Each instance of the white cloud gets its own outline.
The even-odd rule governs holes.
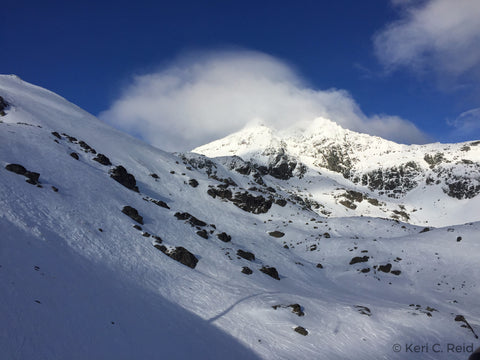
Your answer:
[[[381,31],[374,36],[375,53],[387,70],[394,70],[400,67],[407,67],[422,72],[434,71],[442,82],[446,80],[450,82],[480,74],[480,0],[434,0],[418,1],[392,0],[393,5],[402,5],[402,15],[399,20],[389,24]]]
[[[398,117],[384,116],[367,117],[347,91],[334,89],[323,91],[311,89],[287,64],[263,53],[248,51],[219,51],[186,56],[156,72],[134,77],[130,85],[126,87],[119,99],[113,103],[110,109],[100,114],[100,118],[123,130],[140,136],[145,140],[162,149],[172,151],[182,151],[189,150],[239,130],[253,120],[259,120],[273,127],[286,128],[301,121],[310,121],[317,117],[329,118],[344,127],[402,142],[426,142],[426,137],[411,123]]]
[[[448,121],[448,125],[455,127],[454,135],[456,136],[463,137],[467,135],[472,136],[472,134],[479,134],[480,130],[480,108],[475,108],[464,112],[459,115],[456,119],[452,121]]]

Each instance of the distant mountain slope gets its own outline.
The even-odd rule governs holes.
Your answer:
[[[318,118],[306,128],[277,131],[261,125],[247,128],[239,132],[192,150],[210,157],[237,156],[250,163],[262,173],[277,179],[290,181],[276,182],[283,188],[288,189],[295,180],[296,193],[302,197],[308,197],[324,207],[316,207],[321,212],[335,216],[368,214],[393,218],[418,224],[450,225],[478,219],[476,214],[467,210],[479,208],[480,199],[480,141],[453,144],[403,145],[368,135],[353,132],[342,128],[330,120]],[[359,204],[365,198],[376,199],[368,205]],[[326,191],[320,192],[316,189],[327,187]],[[348,210],[337,205],[344,204]]]
[[[475,254],[480,250],[480,222],[434,228],[370,216],[403,210],[399,206],[417,190],[418,201],[433,207],[418,187],[397,200],[354,183],[334,171],[317,168],[285,151],[287,165],[270,166],[269,155],[252,160],[229,156],[211,159],[195,153],[169,154],[115,130],[59,96],[11,76],[0,76],[0,96],[4,105],[0,119],[0,317],[1,326],[0,349],[6,359],[151,359],[224,359],[332,359],[359,358],[418,359],[418,354],[406,352],[405,344],[443,344],[445,353],[423,353],[421,359],[452,359],[446,344],[474,344],[480,331],[479,287],[480,268]],[[443,202],[457,202],[478,211],[476,198],[459,200],[445,195],[440,184],[426,189],[436,189]],[[436,220],[433,212],[419,210],[408,214],[413,218],[417,212],[433,224]],[[288,175],[290,157],[298,162],[289,178],[282,179],[285,168]],[[401,352],[392,351],[393,344],[401,344]],[[466,358],[468,349],[464,349],[458,358]]]

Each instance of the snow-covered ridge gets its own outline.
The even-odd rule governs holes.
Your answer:
[[[284,130],[277,130],[261,125],[249,126],[234,134],[192,150],[210,157],[237,156],[257,167],[266,169],[265,173],[282,180],[295,179],[295,193],[303,197],[311,197],[315,202],[325,205],[332,216],[345,216],[345,211],[340,211],[338,206],[329,206],[331,202],[340,203],[331,196],[339,188],[359,192],[378,200],[386,205],[381,212],[373,206],[358,206],[350,201],[343,202],[349,212],[356,215],[365,214],[398,218],[420,224],[431,223],[433,217],[434,224],[452,224],[477,219],[474,215],[465,214],[464,208],[476,207],[479,203],[480,185],[480,141],[475,141],[453,144],[402,145],[377,137],[348,130],[327,119],[319,118],[301,128],[297,126]],[[316,189],[325,185],[329,180],[335,180],[331,187],[319,193]],[[280,181],[277,185],[289,192],[293,186]],[[407,216],[399,216],[398,211]],[[325,177],[314,176],[320,173]]]
[[[225,359],[337,359],[358,358],[419,359],[418,354],[405,352],[405,345],[442,344],[446,353],[422,353],[422,359],[452,359],[446,344],[475,346],[480,329],[480,311],[478,307],[480,269],[475,255],[479,250],[480,222],[434,228],[432,223],[442,217],[436,196],[450,202],[443,219],[459,224],[455,206],[462,207],[465,216],[479,217],[477,198],[459,200],[445,195],[438,185],[434,197],[416,187],[405,204],[354,183],[335,171],[288,165],[297,159],[285,151],[281,156],[274,142],[267,158],[280,156],[278,167],[270,169],[232,156],[211,159],[195,153],[169,154],[115,130],[55,94],[8,76],[0,76],[0,95],[7,104],[0,118],[0,343],[2,358],[11,359]],[[429,221],[428,226],[378,218],[410,214],[410,222]],[[393,344],[403,344],[399,353],[392,351]],[[465,348],[460,358],[466,358],[471,348]],[[293,177],[279,179],[291,172]]]

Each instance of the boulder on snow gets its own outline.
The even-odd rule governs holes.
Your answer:
[[[139,215],[138,211],[134,208],[130,206],[126,206],[122,209],[122,213],[123,213],[131,218],[138,223],[143,225],[143,217]]]
[[[75,159],[78,160],[79,160],[79,155],[77,153],[73,152],[69,154],[71,155],[70,156]]]
[[[208,234],[206,230],[204,229],[197,231],[196,234],[205,239],[208,239]]]
[[[230,242],[231,240],[231,236],[224,232],[221,232],[223,233],[217,234],[218,239],[224,242]]]
[[[237,252],[237,256],[238,256],[249,261],[255,260],[255,255],[253,253],[239,249]]]
[[[165,202],[160,200],[150,199],[149,201],[157,205],[158,206],[168,209],[170,209],[170,208]]]
[[[273,231],[268,233],[269,235],[276,238],[280,238],[284,236],[286,234],[280,231]]]
[[[167,255],[169,256],[173,259],[191,268],[195,268],[197,263],[198,263],[198,259],[190,252],[186,249],[182,247],[176,247],[174,251],[171,252]]]
[[[97,153],[95,149],[94,149],[85,142],[83,141],[79,141],[79,146],[83,148],[85,152],[89,152],[93,154],[95,154]]]
[[[189,180],[189,185],[195,188],[195,186],[196,188],[199,184],[197,180],[192,178],[192,179]]]
[[[179,212],[178,212],[173,215],[179,220],[188,220],[189,223],[193,226],[198,226],[202,227],[207,225],[207,223],[198,219],[192,215],[186,212],[181,213]]]
[[[388,263],[384,265],[379,265],[377,270],[380,271],[387,273],[389,273],[391,271],[392,265],[389,263]]]
[[[120,165],[110,170],[110,177],[124,186],[129,189],[138,192],[140,191],[136,185],[136,181],[135,177],[131,174],[127,172],[127,170],[122,166]]]
[[[362,257],[356,257],[352,258],[349,264],[352,265],[357,263],[366,262],[369,260],[369,256],[364,256]]]
[[[55,131],[50,133],[58,139],[62,139],[61,135],[57,132]]]
[[[40,174],[36,172],[32,172],[27,170],[26,168],[19,164],[7,164],[5,167],[6,170],[16,173],[16,174],[25,176],[27,178],[26,182],[32,184],[32,185],[36,185],[40,182],[39,181]]]
[[[112,164],[109,158],[103,154],[98,154],[97,156],[93,158],[93,160],[103,165],[108,166],[112,165]]]
[[[294,331],[304,336],[307,336],[308,334],[308,332],[304,327],[300,326],[296,326],[298,327],[294,328]]]
[[[264,266],[259,270],[262,272],[268,275],[277,280],[280,280],[279,275],[275,267]]]
[[[7,164],[5,167],[6,170],[13,172],[20,175],[25,175],[27,171],[26,168],[19,164]]]
[[[248,267],[242,267],[242,271],[241,272],[247,275],[249,275],[253,273],[253,271]]]

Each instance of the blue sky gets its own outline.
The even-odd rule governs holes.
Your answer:
[[[156,98],[146,105],[152,112],[134,120],[120,119],[116,125],[114,117],[121,117],[120,109],[130,109],[145,103],[144,94],[159,91],[160,103],[167,103],[174,95],[165,93],[165,78],[175,75],[178,82],[174,99],[177,108],[186,108],[193,99],[182,96],[191,93],[190,83],[198,92],[210,81],[206,76],[192,75],[199,66],[207,74],[220,63],[225,72],[211,76],[224,76],[231,81],[225,87],[220,78],[209,90],[236,91],[235,67],[240,69],[239,78],[249,77],[248,71],[262,69],[268,74],[269,84],[259,96],[272,92],[273,86],[289,83],[286,93],[301,93],[297,106],[318,109],[344,106],[345,98],[360,120],[353,124],[346,120],[341,124],[356,130],[373,133],[404,142],[439,141],[466,141],[480,138],[480,93],[478,85],[480,78],[480,27],[473,18],[480,10],[477,0],[425,0],[249,1],[118,1],[114,2],[72,1],[16,1],[2,3],[2,20],[0,24],[0,73],[15,73],[25,80],[50,89],[105,120],[152,142],[147,135],[156,133],[156,121],[160,122],[159,134],[170,128],[183,133],[191,124],[181,116],[195,117],[195,124],[225,116],[225,111],[210,116],[205,109],[196,107],[180,113],[154,108]],[[238,129],[243,120],[237,118],[232,126],[203,125],[207,132],[198,141],[206,141]],[[389,131],[380,128],[379,122],[387,118],[386,127],[394,116],[396,125]],[[250,93],[249,86],[259,89],[254,79],[242,89]],[[195,100],[207,102],[213,93],[208,93],[207,100],[196,94]],[[186,121],[182,128],[173,126],[172,122]],[[319,107],[311,102],[328,97]],[[284,92],[271,103],[283,102]],[[189,139],[185,137],[177,141],[187,146]],[[270,111],[259,116],[278,117]],[[151,120],[153,114],[160,114],[161,120]],[[237,94],[224,100],[236,101]],[[326,112],[334,117],[339,111]],[[253,102],[242,97],[246,105]],[[204,117],[195,115],[205,110]],[[293,104],[287,111],[296,111]],[[218,104],[208,104],[212,110]]]

